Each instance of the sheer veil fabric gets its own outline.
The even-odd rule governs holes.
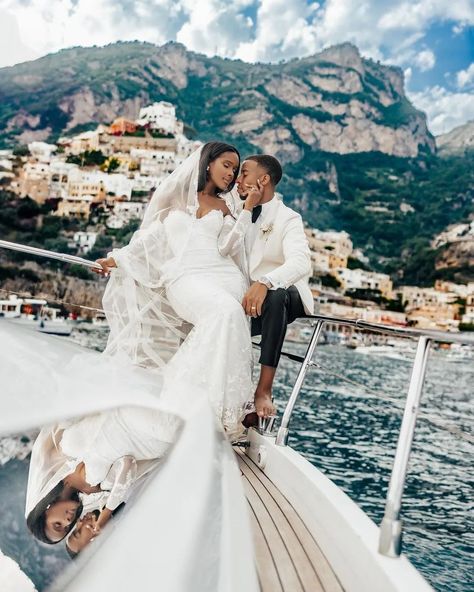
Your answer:
[[[103,299],[103,305],[110,327],[110,334],[105,353],[123,352],[133,363],[150,368],[162,368],[178,348],[189,331],[189,325],[175,313],[167,298],[164,283],[163,266],[177,256],[171,249],[164,226],[164,221],[171,211],[181,211],[194,216],[199,206],[197,194],[201,148],[199,148],[169,175],[157,188],[147,208],[142,224],[126,247],[113,250],[109,255],[113,256],[118,266],[112,271]],[[237,199],[229,194],[225,199],[227,206],[235,216]],[[242,249],[233,257],[244,274]],[[183,252],[188,246],[185,241],[182,245]]]

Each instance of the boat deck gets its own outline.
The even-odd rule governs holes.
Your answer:
[[[342,592],[343,588],[315,540],[293,507],[255,463],[239,449],[235,449],[244,484],[245,491],[251,512],[258,578],[262,592]]]

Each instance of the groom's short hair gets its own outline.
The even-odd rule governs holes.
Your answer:
[[[255,161],[261,168],[265,170],[270,177],[271,183],[275,188],[282,178],[282,168],[279,162],[275,157],[268,155],[252,155],[244,159]]]

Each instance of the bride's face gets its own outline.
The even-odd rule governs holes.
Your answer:
[[[233,152],[225,152],[209,164],[209,174],[210,178],[219,190],[223,191],[227,190],[229,186],[235,178],[236,175],[239,168],[239,157]]]
[[[56,542],[62,539],[69,531],[76,520],[77,511],[80,504],[78,501],[70,500],[62,500],[53,503],[45,512],[45,533],[49,540],[53,542]]]

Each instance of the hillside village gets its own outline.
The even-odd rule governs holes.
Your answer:
[[[23,200],[34,202],[41,212],[34,222],[40,227],[46,216],[75,221],[71,229],[59,231],[66,238],[69,252],[83,256],[98,257],[98,249],[106,246],[102,238],[108,234],[119,238],[136,229],[154,190],[168,174],[202,143],[186,138],[184,123],[177,119],[175,105],[163,101],[142,107],[136,120],[118,117],[110,125],[100,124],[93,130],[59,138],[55,144],[36,141],[29,143],[27,150],[0,150],[0,188]],[[355,249],[349,233],[307,227],[306,232],[312,255],[313,268],[312,289],[320,314],[360,318],[368,321],[447,330],[474,329],[474,282],[462,284],[438,280],[431,288],[403,285],[394,287],[391,276],[370,270],[368,259],[360,249]],[[474,222],[449,228],[433,239],[433,248],[474,237]]]

